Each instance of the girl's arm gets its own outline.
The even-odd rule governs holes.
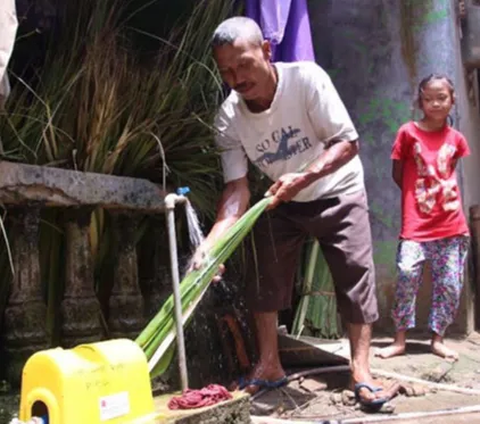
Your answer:
[[[400,189],[402,189],[403,173],[403,162],[399,160],[393,160],[392,167],[392,177],[394,181]]]

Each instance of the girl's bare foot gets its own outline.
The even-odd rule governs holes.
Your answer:
[[[394,341],[391,345],[385,348],[377,349],[374,354],[377,357],[384,359],[390,358],[396,356],[402,355],[405,353],[406,341],[406,331],[404,330],[396,332]]]
[[[457,352],[447,347],[444,343],[442,338],[438,336],[432,339],[431,345],[431,349],[433,353],[441,357],[454,362],[458,360],[459,356]]]
[[[405,344],[401,344],[394,342],[394,343],[387,347],[379,349],[376,350],[374,354],[377,357],[384,359],[390,358],[396,356],[403,355],[405,352]]]

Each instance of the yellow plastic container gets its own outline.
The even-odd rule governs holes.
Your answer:
[[[141,422],[155,412],[146,357],[140,347],[131,340],[118,339],[109,341],[83,345],[67,350],[59,348],[38,352],[28,359],[23,371],[21,394],[20,419],[26,421],[35,416],[48,416],[48,424],[97,424],[104,423],[113,424]]]

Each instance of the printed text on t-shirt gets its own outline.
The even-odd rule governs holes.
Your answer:
[[[266,139],[260,143],[257,144],[255,148],[261,155],[255,159],[254,163],[261,168],[264,168],[276,162],[281,160],[285,161],[298,154],[310,149],[312,146],[308,137],[302,137],[300,129],[289,126],[286,128],[282,127],[281,129],[273,131],[270,139]],[[288,145],[290,140],[294,140],[293,144]],[[273,152],[269,149],[275,149]]]

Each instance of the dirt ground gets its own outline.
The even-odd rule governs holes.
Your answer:
[[[283,419],[319,422],[326,420],[349,421],[357,417],[360,422],[370,422],[380,416],[388,422],[403,423],[480,423],[480,394],[465,394],[417,383],[406,383],[407,392],[396,397],[387,405],[384,412],[368,415],[359,409],[351,392],[345,390],[349,380],[349,372],[310,377],[291,382],[288,386],[265,393],[254,400],[252,406],[252,415],[274,417]],[[480,333],[473,333],[465,340],[447,340],[448,345],[459,352],[461,358],[455,363],[450,363],[432,354],[427,339],[418,338],[409,341],[406,354],[402,356],[385,360],[373,356],[374,348],[386,346],[392,339],[380,338],[373,341],[371,364],[373,370],[395,373],[424,380],[430,382],[451,385],[480,391]],[[421,419],[417,417],[409,418],[407,414],[471,407],[478,406],[478,411],[473,413],[426,417]],[[335,353],[345,357],[349,356],[348,342],[342,339],[339,343]],[[386,385],[390,384],[390,379],[381,376],[380,380]],[[404,415],[405,419],[399,420]]]

